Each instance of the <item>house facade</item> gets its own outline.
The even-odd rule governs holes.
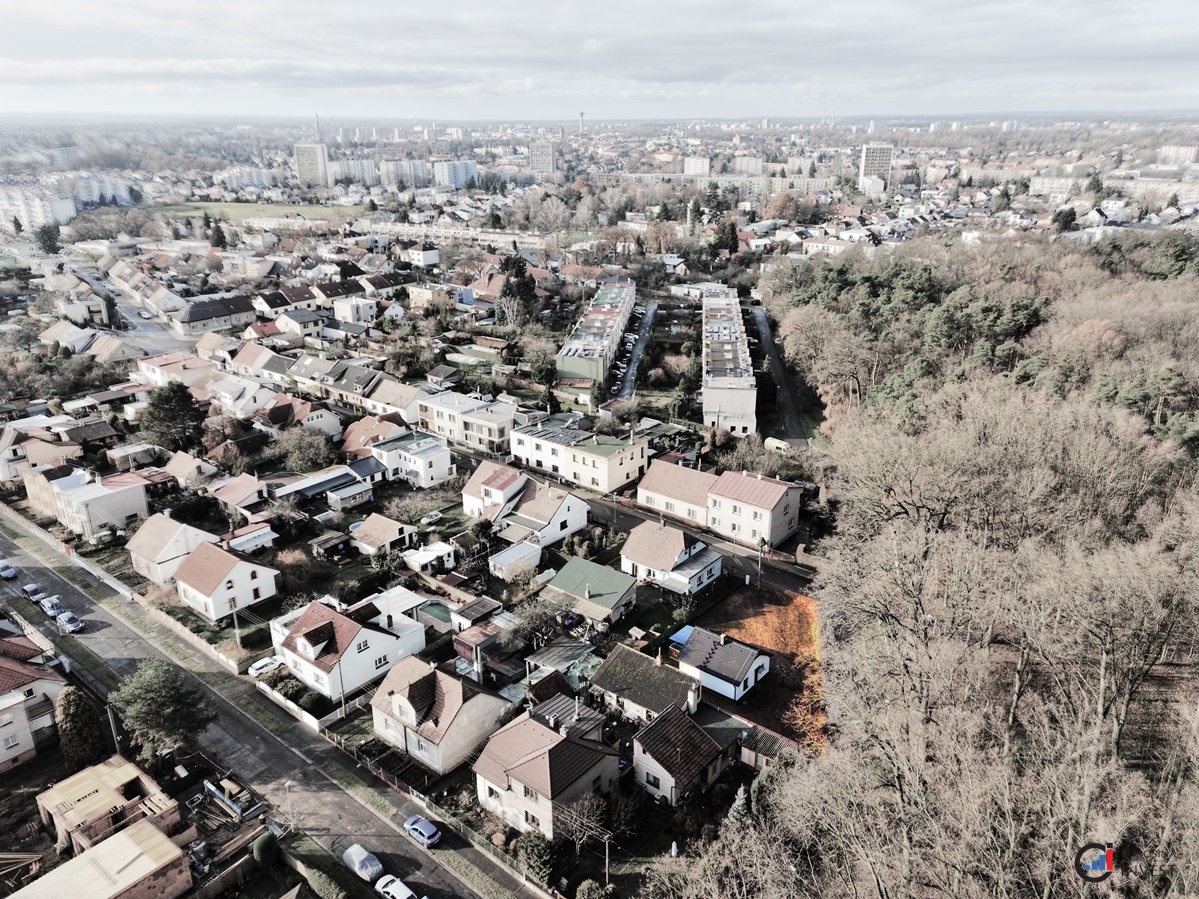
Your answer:
[[[802,500],[802,489],[795,484],[743,471],[723,473],[709,490],[708,501],[708,527],[714,532],[744,545],[757,546],[763,540],[768,547],[777,545],[796,532]]]
[[[422,431],[416,430],[373,444],[370,448],[371,455],[385,467],[387,479],[391,481],[403,480],[415,488],[426,489],[437,485],[455,476],[457,471],[450,450],[434,436]]]
[[[692,524],[697,527],[707,527],[708,492],[718,479],[715,475],[661,461],[653,461],[637,488],[637,500],[640,505],[660,513]]]
[[[691,595],[698,592],[718,578],[722,569],[723,557],[701,541],[676,528],[656,522],[648,521],[640,524],[631,531],[621,551],[621,570],[636,578],[648,581],[666,590],[681,595]]]
[[[200,543],[174,571],[179,598],[202,617],[214,622],[232,615],[235,610],[251,607],[276,595],[278,571],[241,554],[230,551],[209,543]]]
[[[555,809],[571,802],[590,792],[611,793],[619,777],[619,753],[602,743],[571,734],[567,725],[555,730],[526,712],[491,736],[473,768],[479,803],[486,810],[520,832],[539,831],[548,839],[553,839],[555,831]]]
[[[642,476],[646,472],[648,442],[644,439],[623,438],[580,431],[574,428],[549,426],[538,424],[516,429],[511,436],[511,450],[514,460],[525,467],[535,469],[575,485],[603,493],[618,490]]]
[[[42,650],[25,637],[5,637],[0,640],[0,701],[0,773],[35,757],[41,747],[54,743],[56,731],[54,703],[67,681],[59,672],[40,663]]]
[[[392,666],[372,698],[373,728],[379,738],[402,750],[428,768],[444,775],[464,762],[498,729],[500,717],[511,703],[473,683],[440,670],[434,665],[409,655]]]
[[[191,552],[202,543],[219,543],[217,536],[174,519],[164,513],[157,513],[146,520],[126,545],[134,570],[149,581],[161,587],[173,580],[175,572]]]

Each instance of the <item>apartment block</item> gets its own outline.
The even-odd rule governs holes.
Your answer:
[[[311,186],[325,187],[329,185],[329,164],[327,146],[322,143],[302,143],[294,145],[294,154],[297,176],[297,180],[304,185]]]
[[[702,335],[703,339],[702,372],[702,400],[704,425],[712,429],[723,428],[736,436],[744,436],[757,431],[756,415],[757,387],[739,301],[734,293],[730,296],[705,296],[703,303]]]
[[[598,434],[552,423],[546,422],[513,430],[510,448],[515,461],[524,467],[544,472],[578,486],[598,492],[607,493],[620,489],[643,475],[647,466],[648,440]]]
[[[480,398],[448,392],[422,398],[418,403],[420,429],[436,435],[448,443],[481,450],[494,455],[507,455],[516,407],[510,403],[486,401]]]
[[[588,379],[602,383],[617,354],[622,336],[636,302],[636,286],[632,281],[622,280],[605,281],[582,314],[556,358],[556,367],[559,377]]]
[[[438,186],[460,189],[465,186],[467,182],[477,179],[477,164],[471,160],[441,160],[433,163],[433,181]]]

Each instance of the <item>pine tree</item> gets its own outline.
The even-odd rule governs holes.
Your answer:
[[[106,733],[102,714],[87,694],[75,686],[67,685],[60,692],[55,703],[55,717],[59,738],[59,744],[68,768],[72,771],[77,771],[95,762],[108,751],[109,741]]]

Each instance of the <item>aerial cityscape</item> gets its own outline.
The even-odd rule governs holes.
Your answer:
[[[1170,1],[1114,10],[1067,4],[871,4],[839,16],[777,4],[474,8],[424,15],[394,7],[347,16],[309,2],[166,8],[136,0],[116,14],[75,2],[11,12],[0,124],[0,897],[426,899],[926,899],[1199,896],[1199,126],[1190,10]]]

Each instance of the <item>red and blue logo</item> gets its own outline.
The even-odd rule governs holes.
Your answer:
[[[1082,846],[1075,855],[1075,870],[1079,877],[1088,882],[1095,883],[1101,882],[1110,877],[1114,870],[1114,850],[1112,844],[1089,843]]]

